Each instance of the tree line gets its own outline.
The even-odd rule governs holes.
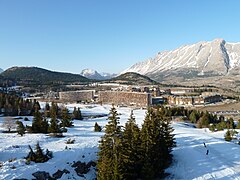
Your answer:
[[[151,179],[164,177],[164,169],[168,167],[172,161],[172,157],[171,153],[172,149],[175,145],[174,135],[172,134],[173,130],[170,124],[171,116],[166,115],[163,108],[154,109],[152,108],[148,109],[141,130],[137,125],[134,116],[132,112],[124,127],[120,126],[118,114],[114,106],[110,111],[110,115],[108,118],[108,124],[106,125],[105,134],[101,139],[99,146],[99,150],[98,154],[99,158],[97,164],[97,179],[111,180],[130,179]]]
[[[7,116],[13,116],[22,115],[24,116],[33,115],[35,108],[34,107],[39,104],[36,100],[26,99],[26,100],[19,96],[15,94],[9,94],[1,92],[0,93],[0,114],[3,114]]]
[[[192,123],[197,124],[195,125],[199,128],[208,128],[212,131],[218,131],[226,129],[231,129],[240,128],[240,119],[236,126],[233,119],[234,118],[226,118],[222,115],[219,116],[219,117],[215,114],[210,113],[207,111],[200,111],[193,109],[195,110],[190,110],[183,108],[176,107],[174,108],[164,108],[165,114],[169,115],[170,116],[182,116],[184,117],[183,120],[189,121]]]
[[[11,132],[11,129],[14,129],[17,124],[17,133],[21,135],[25,134],[25,130],[29,133],[50,133],[54,136],[62,136],[62,133],[67,131],[66,127],[72,127],[73,125],[73,119],[79,120],[83,119],[80,108],[75,107],[72,114],[68,112],[70,111],[65,107],[60,107],[55,103],[52,102],[50,107],[49,103],[46,103],[44,110],[45,111],[39,111],[41,110],[40,106],[38,102],[36,102],[34,106],[33,118],[32,125],[27,125],[26,128],[20,120],[16,121],[13,119],[9,117],[4,117],[3,126],[9,130],[6,132]],[[24,121],[29,121],[28,118],[24,118]]]

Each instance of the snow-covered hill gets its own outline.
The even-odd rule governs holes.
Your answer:
[[[73,161],[89,162],[97,159],[98,143],[104,132],[94,132],[94,126],[95,122],[102,126],[107,125],[107,117],[96,118],[79,121],[75,120],[73,128],[68,128],[68,132],[64,134],[65,138],[57,138],[51,137],[45,134],[26,134],[22,137],[14,133],[2,133],[2,123],[4,118],[0,116],[0,179],[8,180],[15,179],[33,179],[32,173],[39,171],[46,171],[52,176],[58,170],[66,169],[71,173],[62,175],[61,180],[70,179],[95,179],[96,175],[93,166],[90,171],[82,177],[78,176],[73,167]],[[184,180],[193,179],[219,179],[223,180],[234,179],[240,179],[240,146],[231,142],[223,141],[224,131],[212,133],[204,129],[197,129],[180,122],[173,124],[175,137],[177,142],[177,147],[173,149],[174,160],[172,166],[166,170],[170,175],[167,179],[180,179]],[[38,141],[43,149],[48,149],[53,152],[53,158],[44,163],[32,163],[26,166],[24,156],[25,158],[29,151],[28,145],[34,146]],[[91,106],[87,105],[71,104],[66,106],[72,111],[74,106],[80,107],[83,114],[107,114],[112,106],[106,105],[93,105]],[[120,107],[116,109],[120,114],[120,124],[124,125],[130,114],[132,108]],[[140,127],[143,122],[146,110],[139,109],[133,111],[136,118],[136,122]],[[75,144],[65,144],[69,138],[75,139]],[[31,124],[31,121],[22,121],[26,124]],[[209,154],[205,155],[208,148]],[[204,143],[208,146],[205,148],[203,144]],[[40,105],[44,107],[44,102]]]
[[[161,76],[177,75],[178,76],[185,76],[190,73],[194,77],[223,75],[236,74],[240,74],[240,43],[229,43],[222,39],[216,39],[210,42],[201,42],[194,44],[190,45],[186,45],[174,50],[170,51],[159,52],[155,57],[145,61],[136,64],[121,73],[130,72],[136,72],[157,79]]]

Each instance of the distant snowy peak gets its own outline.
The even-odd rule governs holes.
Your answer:
[[[83,69],[81,73],[81,75],[87,78],[92,79],[99,80],[103,80],[104,78],[104,77],[100,75],[97,71],[90,69]]]
[[[145,61],[138,63],[127,69],[121,73],[132,72],[140,73],[140,74],[157,77],[156,76],[164,73],[170,75],[172,72],[176,74],[176,72],[182,73],[192,71],[190,72],[195,72],[196,76],[200,76],[207,75],[209,76],[214,75],[226,75],[231,73],[236,74],[236,73],[240,74],[240,43],[229,43],[222,39],[216,39],[209,42],[199,42],[195,44],[182,46],[180,48],[170,51],[159,52],[155,57]]]
[[[83,71],[82,69],[81,75],[87,78],[92,79],[99,80],[103,80],[110,79],[116,76],[116,74],[104,73],[99,73],[95,70],[89,69],[84,69]]]
[[[0,72],[1,74],[4,70],[0,68]]]
[[[109,73],[101,72],[103,73],[99,73],[106,79],[110,79],[115,77],[119,74],[112,73],[114,74]]]

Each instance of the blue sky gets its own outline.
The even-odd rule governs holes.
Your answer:
[[[82,69],[87,68],[95,69],[100,72],[113,72],[118,73],[135,63],[154,56],[157,52],[165,50],[171,50],[185,44],[189,44],[201,41],[208,41],[218,38],[223,38],[227,41],[232,42],[240,42],[240,13],[239,9],[240,5],[240,1],[236,0],[154,0],[147,1],[137,0],[40,0],[0,0],[0,68],[6,69],[12,66],[36,66],[58,71],[80,73]]]

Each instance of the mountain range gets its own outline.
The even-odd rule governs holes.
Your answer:
[[[1,74],[4,70],[0,68],[0,72]]]
[[[89,79],[100,80],[105,80],[110,79],[116,76],[117,76],[117,74],[103,73],[99,73],[95,70],[91,69],[83,69],[81,73],[80,74],[85,77]]]
[[[217,84],[220,82],[214,82],[218,79],[226,81],[237,81],[240,74],[240,43],[231,43],[227,42],[223,39],[215,39],[215,40],[207,42],[202,41],[195,44],[182,46],[174,50],[168,51],[159,52],[155,57],[135,64],[129,68],[123,71],[122,73],[131,72],[135,72],[140,74],[145,75],[157,81],[166,82],[178,83],[187,82],[188,84],[192,82],[202,84]]]
[[[62,85],[74,83],[91,83],[95,81],[99,81],[98,76],[100,80],[104,76],[100,74],[93,70],[85,70],[81,73],[84,75],[92,78],[96,80],[88,79],[88,78],[78,74],[75,74],[59,72],[52,71],[37,67],[11,67],[0,74],[0,85],[4,83],[8,82],[12,84],[14,83],[18,85],[26,86],[41,87],[43,89],[50,86],[51,87],[57,87],[58,85]],[[113,78],[104,80],[103,82],[119,83],[126,84],[156,84],[156,82],[145,76],[135,73],[126,73]]]

